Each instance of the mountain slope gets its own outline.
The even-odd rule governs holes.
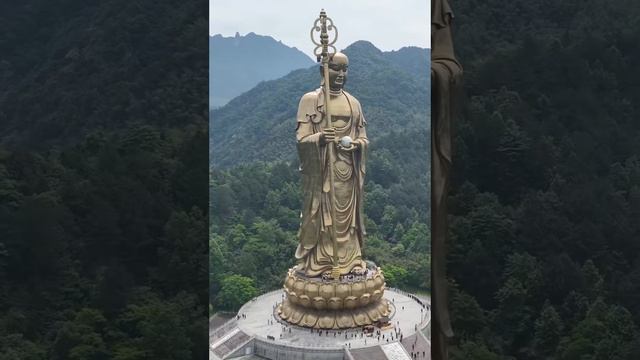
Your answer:
[[[299,100],[304,93],[316,89],[319,85],[319,73],[317,67],[295,71],[279,79],[262,83],[238,97],[222,108],[212,111],[210,115],[211,160],[214,166],[227,167],[250,161],[292,160],[296,158],[294,135],[296,113]],[[380,51],[367,41],[358,41],[343,51],[350,57],[349,77],[345,88],[360,100],[368,123],[368,136],[374,140],[394,130],[428,129],[430,95],[427,77],[420,74],[428,74],[428,51],[423,49],[423,72],[417,72],[415,67],[406,64],[416,64],[416,49],[404,48],[391,55]]]
[[[298,49],[287,46],[271,37],[258,35],[254,33],[250,33],[245,36],[225,37],[219,34],[209,38],[210,72],[210,107],[215,108],[224,105],[231,99],[250,89],[262,81],[275,79],[285,75],[293,70],[311,67],[315,62]]]
[[[39,4],[36,10],[27,4],[0,9],[0,93],[0,143],[29,148],[46,148],[50,146],[70,144],[99,129],[108,131],[124,129],[135,123],[171,128],[206,122],[206,113],[194,115],[194,109],[206,108],[206,92],[207,73],[205,40],[199,40],[201,30],[207,26],[206,20],[181,16],[188,12],[195,13],[200,5],[192,2],[186,2],[178,6],[168,0],[157,1],[147,8],[143,3],[116,0],[87,4],[83,1],[69,0],[62,5]]]
[[[430,49],[426,49],[413,46],[402,48],[396,51],[384,52],[383,55],[387,60],[391,62],[417,77],[419,81],[429,81],[430,76],[430,72],[424,70],[425,63],[430,63]]]

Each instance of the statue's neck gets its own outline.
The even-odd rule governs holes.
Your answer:
[[[333,90],[335,89],[330,89],[329,92],[330,96],[334,97],[341,96],[343,94],[343,90],[341,89]]]

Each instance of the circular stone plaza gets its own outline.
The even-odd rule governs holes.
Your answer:
[[[244,305],[235,317],[224,323],[210,327],[210,360],[229,359],[258,360],[262,359],[281,360],[375,360],[392,359],[396,360],[423,359],[431,359],[430,350],[430,299],[425,296],[418,296],[395,289],[386,289],[383,296],[391,304],[391,312],[387,323],[375,328],[367,335],[361,327],[343,330],[319,330],[294,326],[282,321],[276,313],[278,306],[285,298],[283,290],[272,291],[255,298]]]

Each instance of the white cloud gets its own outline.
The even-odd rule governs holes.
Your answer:
[[[232,36],[237,32],[244,35],[250,32],[271,36],[290,46],[294,46],[311,56],[314,47],[309,37],[309,32],[321,9],[324,8],[339,30],[339,37],[335,47],[341,49],[358,40],[368,40],[383,51],[396,50],[405,46],[430,47],[430,3],[426,0],[326,0],[316,1],[294,0],[210,0],[210,34],[221,34],[225,36]]]

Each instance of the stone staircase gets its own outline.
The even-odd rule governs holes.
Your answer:
[[[211,360],[218,360],[225,359],[227,355],[231,354],[235,350],[239,348],[251,340],[251,337],[243,332],[239,328],[235,328],[227,333],[227,334],[210,345],[210,354]]]

